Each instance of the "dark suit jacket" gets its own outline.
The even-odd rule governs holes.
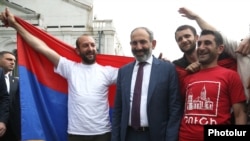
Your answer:
[[[12,132],[9,134],[12,138],[12,140],[17,139],[21,139],[21,126],[20,119],[21,121],[20,111],[20,102],[19,85],[19,79],[13,76],[9,76],[10,86],[10,90],[9,94],[10,98],[10,113],[9,122],[7,128],[7,132]]]
[[[177,141],[178,137],[179,127],[183,111],[182,108],[181,98],[177,74],[174,65],[170,63],[159,60],[154,57],[153,60],[148,91],[147,108],[148,120],[150,136],[150,141]],[[115,102],[112,120],[112,141],[125,141],[126,133],[128,125],[129,120],[130,102],[130,94],[132,73],[134,68],[135,62],[133,62],[119,69],[117,82],[117,86]]]
[[[21,125],[20,120],[21,122],[20,109],[20,102],[19,85],[19,79],[15,77],[9,75],[9,78],[10,90],[8,95],[10,100],[9,109],[9,116],[8,120],[7,129],[3,137],[0,138],[0,141],[20,141],[21,139]]]
[[[9,102],[10,104],[9,96],[7,91],[7,87],[6,85],[4,73],[2,68],[0,68],[0,122],[4,122],[7,126],[7,122],[9,117]]]

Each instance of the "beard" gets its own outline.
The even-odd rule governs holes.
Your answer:
[[[137,61],[142,62],[146,62],[146,61],[150,56],[152,53],[152,49],[151,48],[147,49],[144,48],[140,50],[132,49],[132,52]],[[140,53],[143,52],[143,55],[138,55],[138,53]]]
[[[217,60],[217,57],[215,53],[209,52],[208,54],[204,55],[198,54],[198,59],[200,64],[204,65],[208,65],[215,60]]]
[[[187,54],[191,54],[195,51],[196,47],[196,43],[194,42],[193,41],[189,49],[186,50],[182,49],[180,50],[184,53]]]
[[[86,55],[88,55],[88,53],[86,54],[82,54],[80,55],[82,59],[85,64],[94,64],[96,61],[96,55],[94,52],[93,56],[94,54],[94,57],[90,58]]]

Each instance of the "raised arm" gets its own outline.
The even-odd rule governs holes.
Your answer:
[[[247,55],[250,54],[250,40],[249,36],[243,39],[242,42],[240,42],[233,40],[229,39],[223,34],[222,34],[224,42],[225,48],[226,46],[225,51],[233,57],[235,58],[236,56],[235,52],[239,53],[243,55]],[[202,30],[205,29],[214,30],[218,30],[210,24],[201,17],[196,13],[185,7],[180,7],[178,11],[182,16],[187,18],[191,20],[195,20],[198,25]]]
[[[21,26],[15,19],[14,15],[6,8],[5,12],[2,12],[0,16],[0,19],[4,25],[8,27],[9,26],[14,28],[21,36],[33,49],[47,57],[54,65],[55,66],[57,67],[59,61],[60,55],[56,52],[47,46],[46,43],[41,40],[30,33]]]
[[[191,20],[195,20],[200,28],[203,30],[204,29],[212,30],[216,30],[216,28],[209,24],[197,14],[190,10],[185,7],[180,7],[182,8],[179,8],[178,12],[184,17],[185,17]]]

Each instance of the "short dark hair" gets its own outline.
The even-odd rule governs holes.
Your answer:
[[[6,54],[12,54],[14,56],[16,55],[12,52],[8,51],[1,51],[0,54],[0,58],[1,58]]]
[[[193,26],[189,25],[182,25],[178,27],[175,32],[175,39],[176,37],[176,33],[183,30],[190,29],[195,37],[197,35],[197,31],[196,30]]]
[[[218,31],[208,30],[202,30],[200,36],[205,35],[213,35],[215,38],[215,42],[217,46],[222,45],[223,44],[223,40],[222,36]]]

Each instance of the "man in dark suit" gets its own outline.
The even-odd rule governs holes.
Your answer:
[[[10,110],[10,114],[7,126],[7,130],[4,136],[0,140],[1,141],[20,141],[21,139],[21,134],[20,115],[20,104],[19,85],[19,80],[15,76],[11,75],[11,72],[14,70],[15,66],[16,58],[14,53],[7,51],[3,51],[1,52],[0,53],[0,65],[4,70],[5,77],[6,81],[7,89],[10,100],[10,107],[9,105]]]
[[[0,138],[5,134],[6,130],[6,126],[8,121],[9,113],[9,98],[6,85],[5,80],[4,73],[2,68],[0,68]]]
[[[112,141],[177,141],[178,137],[179,127],[182,114],[182,106],[178,83],[178,77],[174,65],[169,62],[165,62],[156,58],[152,55],[152,51],[155,47],[156,43],[154,39],[153,34],[147,27],[138,27],[131,32],[131,43],[132,52],[135,57],[136,61],[126,65],[119,69],[117,81],[117,88],[114,108],[112,120]],[[134,126],[134,115],[133,117],[134,98],[137,92],[134,92],[134,88],[137,89],[135,85],[137,72],[139,62],[146,62],[143,68],[144,71],[141,90],[140,111],[136,113],[140,113],[139,126]]]

